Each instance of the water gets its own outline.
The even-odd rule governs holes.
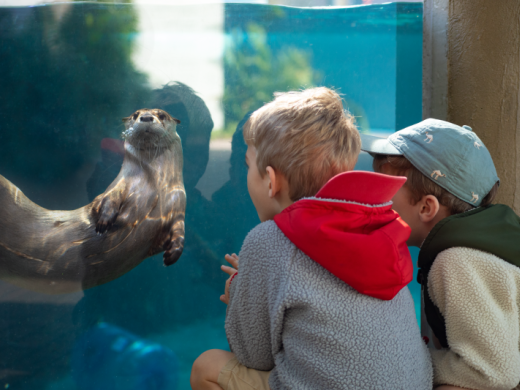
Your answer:
[[[94,388],[100,390],[152,390],[175,389],[177,384],[178,365],[176,356],[170,349],[140,338],[118,327],[104,323],[99,323],[78,337],[74,345],[71,355],[71,369],[73,378],[78,390],[89,390]]]
[[[225,277],[219,268],[225,253],[238,252],[246,233],[259,222],[245,185],[244,143],[235,130],[245,114],[271,99],[272,92],[316,85],[332,86],[344,94],[347,108],[357,117],[360,130],[384,135],[421,120],[422,4],[400,3],[336,9],[303,9],[274,6],[238,4],[191,6],[76,3],[0,9],[0,173],[20,188],[31,200],[45,208],[69,210],[81,207],[103,192],[119,171],[122,158],[101,141],[106,138],[120,139],[121,119],[141,107],[160,107],[182,121],[178,129],[183,141],[187,198],[185,251],[177,264],[164,269],[160,255],[146,260],[127,274],[105,285],[71,294],[43,295],[0,281],[0,385],[15,389],[78,390],[71,367],[74,346],[95,324],[104,323],[167,348],[178,358],[177,382],[169,388],[188,389],[191,364],[200,353],[211,348],[228,348],[223,327],[226,306],[219,301]],[[356,169],[370,169],[371,157],[362,153]],[[418,304],[418,283],[409,285]]]

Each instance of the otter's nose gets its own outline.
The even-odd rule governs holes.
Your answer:
[[[141,115],[140,120],[142,122],[153,122],[154,119],[153,116],[149,115]]]

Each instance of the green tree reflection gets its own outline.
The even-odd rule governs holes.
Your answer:
[[[131,58],[137,26],[136,12],[131,5],[113,4],[63,4],[34,8],[0,8],[0,69],[2,73],[0,80],[0,115],[1,141],[4,145],[0,159],[3,175],[11,171],[30,179],[44,181],[55,178],[65,179],[96,154],[101,137],[112,136],[117,137],[121,129],[120,118],[127,115],[146,101],[149,90],[146,85],[146,77],[135,69]]]
[[[233,29],[227,38],[224,56],[225,78],[225,87],[223,101],[225,112],[225,129],[227,133],[234,131],[238,123],[248,111],[257,109],[265,103],[272,100],[274,91],[285,91],[314,86],[320,81],[321,75],[311,67],[311,53],[294,47],[284,47],[275,54],[267,42],[267,34],[264,28],[257,24],[251,22],[245,30],[239,29]]]

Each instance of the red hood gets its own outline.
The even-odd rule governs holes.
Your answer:
[[[413,279],[413,267],[406,243],[411,230],[395,211],[391,210],[391,199],[407,179],[403,177],[398,177],[369,172],[352,171],[340,174],[331,179],[318,193],[315,197],[301,199],[285,209],[274,218],[275,223],[295,245],[312,259],[362,294],[385,300],[390,300]]]

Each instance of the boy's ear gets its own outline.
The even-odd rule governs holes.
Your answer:
[[[435,218],[439,212],[440,208],[440,204],[438,200],[435,196],[431,195],[424,195],[420,201],[419,216],[420,220],[424,223],[428,223],[435,219]]]
[[[266,174],[268,175],[269,179],[269,197],[272,198],[276,196],[280,190],[281,188],[281,181],[279,175],[270,165],[266,169]]]

